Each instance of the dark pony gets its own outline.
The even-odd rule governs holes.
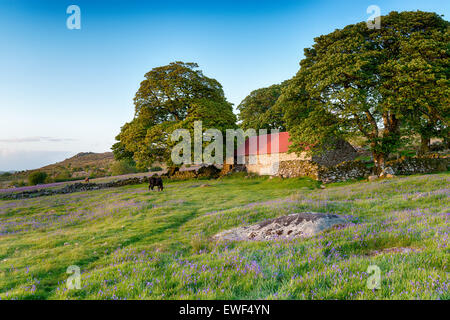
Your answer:
[[[163,182],[161,177],[150,177],[149,180],[149,190],[153,190],[154,187],[158,187],[159,192],[160,191],[163,191]]]

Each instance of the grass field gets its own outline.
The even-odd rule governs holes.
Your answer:
[[[449,299],[449,173],[440,174],[405,177],[373,182],[364,181],[329,185],[322,190],[316,181],[305,179],[278,179],[233,177],[212,181],[193,181],[169,183],[163,192],[148,192],[145,185],[141,185],[14,201],[0,201],[0,299]],[[331,230],[306,240],[266,242],[214,243],[209,237],[222,230],[300,211],[308,211],[340,214],[348,218],[348,226]],[[66,286],[67,268],[75,264],[81,268],[81,290],[68,290]],[[366,284],[369,276],[366,272],[369,265],[377,265],[381,271],[381,289],[368,289]],[[399,248],[408,248],[409,252],[401,252]],[[206,182],[210,187],[199,187]]]

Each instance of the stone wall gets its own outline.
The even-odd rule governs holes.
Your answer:
[[[365,178],[372,173],[372,169],[368,168],[366,164],[360,161],[346,161],[331,167],[327,167],[319,164],[311,160],[288,160],[279,162],[278,176],[285,178],[302,177],[306,176],[327,183],[343,181],[351,179]],[[40,189],[20,192],[0,193],[0,200],[11,200],[72,193],[79,192],[147,183],[148,177],[136,177],[103,183],[72,183],[58,189]],[[425,158],[414,158],[403,158],[387,162],[385,167],[391,167],[395,175],[404,175],[442,172],[450,169],[450,157],[445,157],[435,158],[431,157]],[[220,177],[221,170],[214,166],[206,166],[196,170],[186,171],[180,171],[174,170],[173,175],[165,178],[176,180],[181,180],[197,178],[208,178],[212,179]]]
[[[350,161],[344,162],[332,167],[326,167],[310,160],[295,160],[291,161],[284,161],[280,163],[279,174],[277,175],[284,178],[301,177],[309,177],[326,183],[342,181],[361,178],[368,176],[371,172],[371,169],[367,168],[365,164],[360,161]]]
[[[420,157],[422,158],[415,157],[410,158],[403,158],[386,162],[386,167],[391,167],[396,175],[406,175],[424,173],[433,173],[446,171],[450,169],[450,157]]]
[[[368,168],[367,163],[358,160],[354,161],[346,161],[331,167],[327,167],[319,164],[311,160],[295,160],[279,162],[280,164],[278,176],[286,178],[307,176],[325,183],[337,182],[355,179],[365,178],[372,174],[372,168]],[[404,175],[442,172],[450,169],[450,157],[443,157],[441,158],[403,158],[396,160],[387,162],[386,167],[391,167],[395,175]]]
[[[27,191],[11,193],[6,193],[0,194],[0,200],[13,200],[18,199],[31,198],[43,196],[49,196],[61,194],[67,194],[77,192],[81,192],[94,190],[98,190],[107,188],[118,187],[129,185],[133,185],[147,183],[148,180],[147,177],[134,177],[136,178],[131,178],[114,181],[103,183],[74,183],[66,185],[62,188],[56,189],[39,189]]]
[[[371,173],[372,169],[367,167],[366,164],[360,161],[346,161],[332,167],[328,167],[320,166],[318,173],[318,180],[319,180],[325,183],[337,182],[368,177]]]
[[[197,177],[196,171],[192,170],[193,171],[186,170],[184,171],[178,171],[171,176],[170,175],[170,179],[175,180],[182,180],[193,179]]]
[[[219,177],[221,171],[222,170],[213,165],[208,165],[210,166],[202,166],[191,170],[187,169],[175,171],[172,175],[168,175],[168,177],[172,180],[183,180],[194,179],[205,178],[214,179]]]
[[[278,176],[285,178],[302,177],[306,176],[318,180],[319,178],[319,171],[320,165],[310,160],[292,160],[288,161],[282,161],[279,165]]]
[[[20,192],[0,193],[0,200],[11,200],[55,195],[60,194],[66,194],[76,192],[80,192],[103,189],[107,188],[120,187],[128,185],[134,185],[148,183],[148,177],[136,177],[103,183],[76,183],[68,184],[62,188],[56,189],[39,189]],[[197,168],[194,170],[187,170],[183,171],[175,170],[171,171],[169,170],[167,174],[162,175],[163,179],[178,180],[182,180],[200,178],[205,178],[214,179],[219,177],[221,170],[213,165],[211,166],[204,166]]]

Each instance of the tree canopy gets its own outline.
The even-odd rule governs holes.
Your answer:
[[[198,69],[198,65],[194,63],[174,62],[168,65],[155,68],[146,74],[134,98],[135,110],[134,119],[123,126],[120,133],[116,138],[117,142],[113,147],[113,151],[117,160],[132,157],[140,168],[147,167],[156,161],[165,162],[170,162],[171,147],[177,143],[170,140],[170,134],[176,129],[186,129],[193,130],[194,121],[203,121],[203,129],[212,128],[223,130],[235,127],[236,117],[233,112],[232,105],[226,100],[222,87],[218,81],[207,77]]]
[[[281,132],[286,130],[282,107],[276,103],[281,94],[283,88],[287,86],[287,80],[281,84],[276,84],[266,88],[262,88],[253,91],[238,105],[240,125],[244,130],[251,129],[259,130],[260,129],[279,129]]]
[[[381,29],[369,29],[364,21],[316,38],[313,47],[304,50],[305,57],[300,63],[300,69],[276,103],[283,106],[284,119],[291,134],[292,151],[300,152],[308,149],[313,145],[319,146],[339,136],[346,137],[360,133],[368,139],[377,167],[383,167],[386,157],[398,147],[404,137],[409,137],[413,134],[443,135],[448,134],[449,96],[450,92],[449,79],[449,38],[449,23],[436,14],[419,11],[415,12],[393,12],[381,18]]]

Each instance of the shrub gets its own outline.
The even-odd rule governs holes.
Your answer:
[[[211,249],[212,244],[210,240],[202,233],[200,234],[196,234],[192,237],[190,242],[192,247],[193,252],[197,252],[196,253],[204,251],[210,251]]]
[[[26,181],[20,180],[16,181],[14,181],[10,183],[10,186],[13,187],[23,187],[27,185],[25,182]]]
[[[5,173],[0,174],[0,181],[5,181],[10,180],[13,175],[13,174],[9,172],[5,172]]]
[[[64,170],[60,172],[54,177],[55,182],[60,182],[67,181],[72,179],[71,174],[68,170]]]
[[[35,185],[44,183],[47,177],[47,173],[38,171],[31,173],[28,177],[29,184],[31,185]]]
[[[133,160],[127,159],[122,159],[124,160],[120,160],[113,163],[110,170],[113,176],[127,174],[132,173],[136,173],[137,171],[136,164]]]

